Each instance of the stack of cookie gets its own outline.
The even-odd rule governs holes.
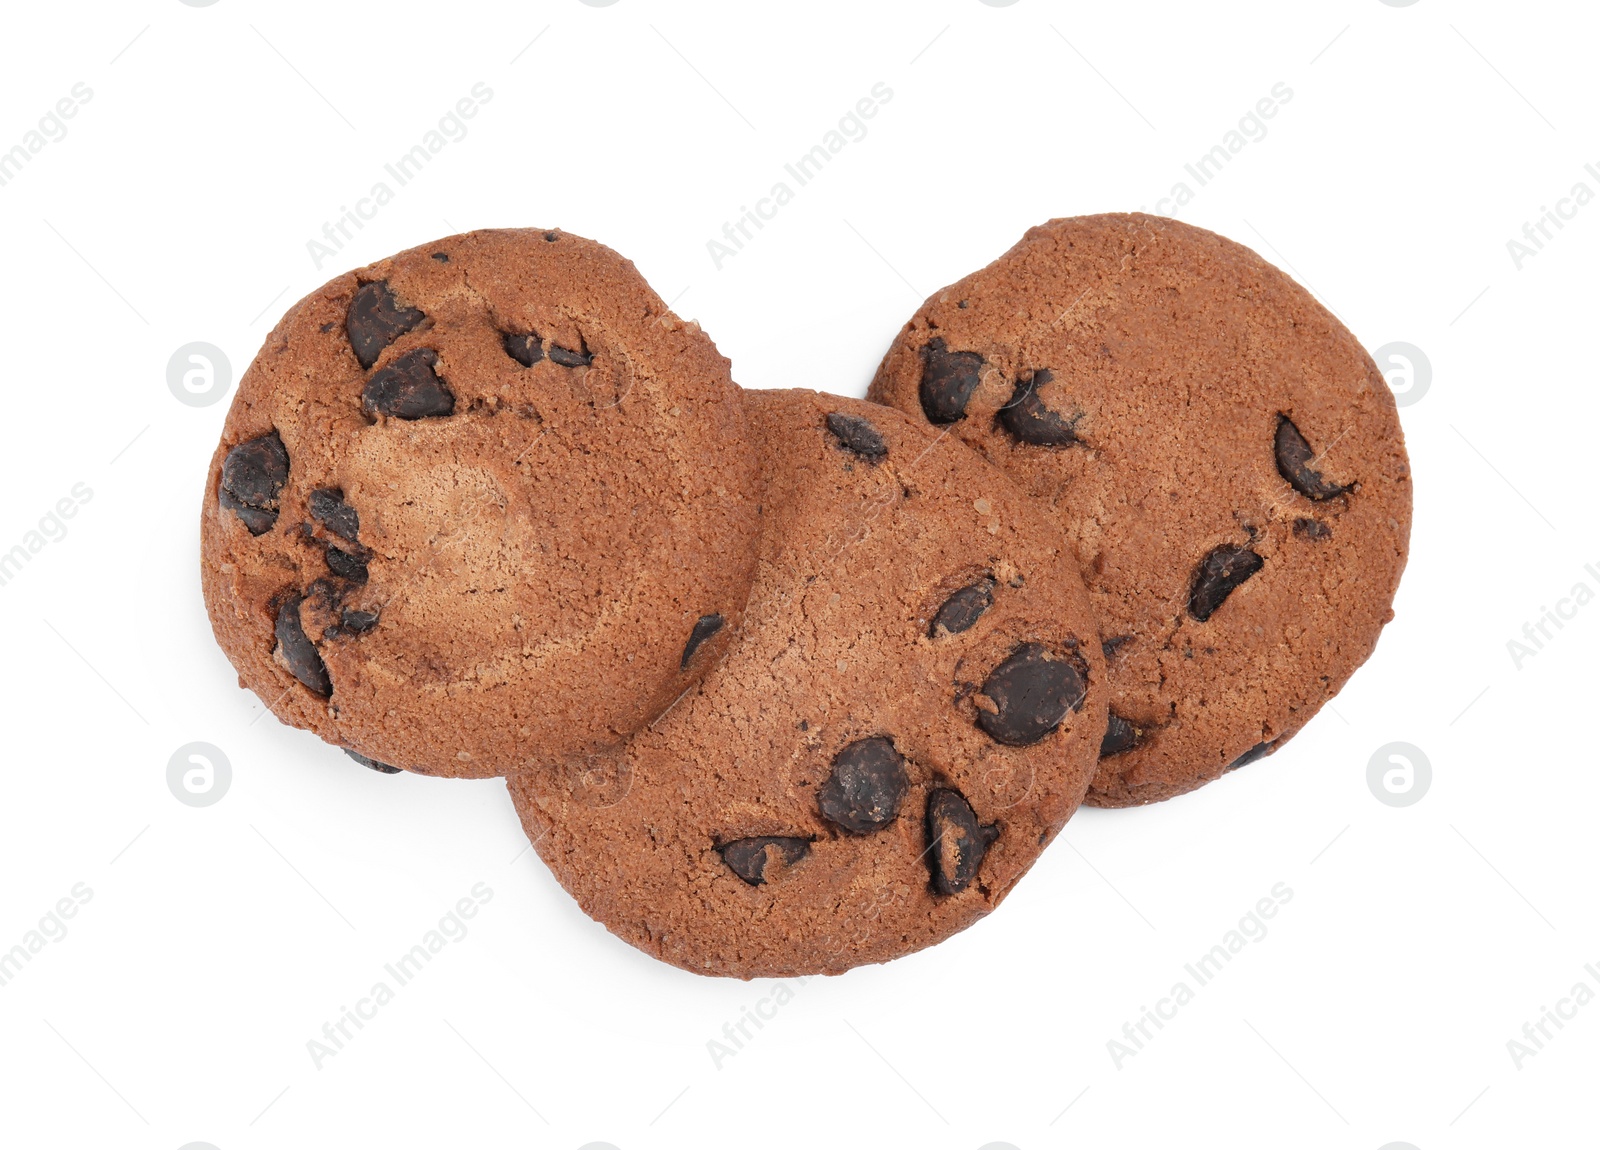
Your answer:
[[[1058,221],[1032,230],[1010,253],[929,299],[894,339],[864,402],[810,391],[741,390],[707,336],[673,314],[627,261],[600,245],[559,231],[491,231],[451,237],[336,279],[290,310],[242,381],[211,468],[202,521],[204,591],[217,638],[248,686],[284,721],[311,730],[372,768],[471,778],[503,775],[536,850],[586,911],[638,948],[694,972],[752,977],[840,971],[937,943],[994,908],[1083,802],[1120,807],[1174,797],[1274,750],[1300,728],[1373,650],[1405,562],[1411,505],[1408,467],[1390,390],[1352,335],[1290,279],[1242,246],[1168,219],[1120,214]]]

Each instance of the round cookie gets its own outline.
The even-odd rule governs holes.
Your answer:
[[[1104,673],[1094,621],[1062,535],[1016,486],[953,438],[934,436],[894,410],[808,391],[750,391],[744,399],[765,466],[765,534],[745,622],[722,663],[679,703],[615,754],[507,781],[528,835],[556,876],[587,912],[628,943],[689,971],[746,978],[836,972],[908,953],[962,930],[999,903],[1077,807],[1090,780],[1105,719]]]
[[[611,746],[658,714],[718,658],[748,597],[759,536],[759,469],[728,363],[696,325],[677,319],[628,262],[604,246],[560,231],[498,230],[449,237],[338,277],[294,306],[279,323],[239,385],[209,472],[202,516],[202,584],[215,635],[241,678],[283,722],[308,729],[365,761],[439,775],[481,778]]]
[[[1405,563],[1410,526],[1411,478],[1394,400],[1383,378],[1353,335],[1288,277],[1242,245],[1173,220],[1143,215],[1106,215],[1054,221],[1033,229],[999,260],[928,299],[899,335],[878,370],[868,394],[970,444],[1027,490],[1068,534],[1101,623],[1111,689],[1111,714],[1089,803],[1110,807],[1146,803],[1183,793],[1276,749],[1312,717],[1374,649]]]

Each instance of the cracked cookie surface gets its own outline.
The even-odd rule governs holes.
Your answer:
[[[1106,721],[1104,667],[1096,627],[1064,537],[1039,507],[982,458],[891,409],[808,391],[748,391],[743,397],[764,465],[765,531],[744,624],[723,661],[667,713],[616,751],[554,772],[513,776],[507,783],[534,848],[586,912],[639,949],[691,971],[748,978],[841,971],[929,946],[976,921],[1001,901],[1077,807],[1090,780]]]
[[[1033,229],[1001,259],[932,296],[903,328],[878,370],[868,396],[963,439],[1035,496],[1069,537],[1101,623],[1112,696],[1103,756],[1088,802],[1130,806],[1179,795],[1274,750],[1303,726],[1370,654],[1385,623],[1407,554],[1411,512],[1410,472],[1394,401],[1384,380],[1353,335],[1290,278],[1238,243],[1176,221],[1139,214],[1060,219]]]
[[[284,722],[313,731],[363,761],[438,775],[482,778],[612,746],[662,711],[718,659],[735,629],[751,583],[759,534],[759,468],[727,362],[697,326],[676,318],[627,260],[595,242],[555,230],[500,230],[451,236],[333,279],[287,312],[238,386],[208,478],[202,513],[202,584],[215,635],[247,686]]]

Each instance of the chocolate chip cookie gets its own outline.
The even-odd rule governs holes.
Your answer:
[[[1089,782],[1106,720],[1103,660],[1095,624],[1062,531],[1000,472],[961,445],[890,409],[807,391],[750,391],[745,404],[765,464],[765,532],[745,622],[723,662],[669,711],[614,754],[507,780],[530,840],[582,908],[624,940],[688,971],[748,978],[842,971],[925,947],[969,925],[998,904],[1075,810]]]
[[[876,374],[869,395],[971,445],[1033,495],[1070,538],[1100,621],[1111,686],[1110,714],[1090,803],[1136,805],[1180,794],[1269,753],[1302,727],[1371,653],[1384,624],[1407,556],[1411,500],[1410,473],[1393,397],[1352,333],[1290,278],[1238,243],[1175,221],[1139,214],[1058,220],[1032,230],[998,261],[929,298],[898,336]]]
[[[354,752],[359,761],[439,775],[482,778],[612,746],[655,716],[718,660],[748,596],[759,536],[759,466],[728,364],[697,326],[677,319],[628,262],[602,245],[561,231],[501,230],[448,237],[334,279],[289,310],[241,381],[208,476],[202,519],[203,587],[214,631],[241,678],[279,718]]]

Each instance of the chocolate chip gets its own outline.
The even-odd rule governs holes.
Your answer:
[[[889,738],[879,736],[860,740],[846,746],[833,759],[833,771],[818,791],[818,806],[823,816],[852,834],[867,834],[880,829],[895,819],[908,785],[904,762]]]
[[[431,258],[439,262],[449,262],[449,254],[442,252],[436,252],[431,254]]]
[[[760,836],[734,840],[716,848],[729,868],[748,885],[763,885],[766,868],[776,859],[786,866],[795,864],[809,854],[810,844],[805,838],[782,836]]]
[[[862,417],[839,412],[827,414],[825,421],[827,428],[846,449],[874,464],[886,457],[888,450],[881,435],[871,422]]]
[[[413,329],[426,318],[422,311],[401,306],[385,281],[375,281],[361,286],[352,299],[347,314],[346,331],[353,350],[363,369],[372,367],[384,349],[401,335]]]
[[[721,630],[725,621],[721,614],[708,614],[697,620],[686,643],[681,660],[680,669],[686,669],[694,655],[703,643]]]
[[[592,354],[585,349],[574,351],[552,344],[549,349],[549,357],[552,362],[565,367],[588,366],[592,361]]]
[[[378,621],[380,615],[376,612],[371,612],[355,609],[346,609],[342,611],[341,620],[342,625],[346,630],[356,633],[363,633],[372,629]]]
[[[554,242],[557,240],[558,236],[556,232],[547,232],[543,235],[546,242]]]
[[[516,333],[506,333],[503,337],[503,345],[508,355],[525,367],[531,367],[543,359],[544,354],[540,337],[535,333],[520,334]]]
[[[1209,619],[1235,589],[1260,570],[1264,562],[1261,556],[1246,547],[1233,547],[1224,545],[1213,550],[1206,556],[1195,572],[1187,609],[1193,618],[1203,622]]]
[[[369,416],[383,415],[408,420],[450,415],[454,412],[455,398],[434,370],[438,355],[431,348],[419,348],[404,354],[387,367],[373,374],[363,389],[363,406]]]
[[[1295,518],[1292,529],[1295,534],[1315,542],[1331,538],[1332,532],[1331,527],[1317,520],[1308,518]]]
[[[1262,742],[1246,751],[1224,768],[1225,771],[1232,771],[1256,761],[1270,753],[1274,746],[1268,742]]]
[[[1028,444],[1053,447],[1070,447],[1080,442],[1076,434],[1077,415],[1068,420],[1046,406],[1037,391],[1052,380],[1052,372],[1040,368],[1030,379],[1019,380],[1010,403],[998,413],[998,421],[1015,439]]]
[[[1351,487],[1332,483],[1323,477],[1312,465],[1316,458],[1311,448],[1294,423],[1286,416],[1280,416],[1275,439],[1275,455],[1279,473],[1300,493],[1315,501],[1325,501],[1346,493]]]
[[[225,509],[233,511],[244,524],[251,534],[258,536],[270,530],[277,518],[277,512],[254,508],[238,502],[224,489],[219,491],[219,505]]]
[[[288,477],[289,458],[277,430],[241,443],[230,449],[223,461],[218,496],[220,506],[234,512],[253,535],[261,535],[272,527],[278,517],[279,495]]]
[[[1086,689],[1086,671],[1073,660],[1054,656],[1037,642],[1018,645],[1009,657],[992,671],[981,687],[981,695],[993,708],[979,707],[977,721],[980,728],[1001,744],[1024,747],[1040,741],[1058,728],[1069,710],[1081,709]]]
[[[319,488],[311,491],[308,497],[308,506],[311,515],[331,531],[352,543],[357,541],[359,532],[359,516],[356,510],[345,501],[342,488]]]
[[[938,638],[941,633],[958,634],[969,630],[992,605],[995,582],[992,578],[984,578],[978,582],[957,590],[943,603],[936,613],[929,628],[929,637]]]
[[[333,580],[326,578],[318,578],[313,580],[306,590],[303,599],[311,602],[322,611],[330,611],[337,606],[345,590]]]
[[[1114,657],[1123,646],[1133,641],[1134,635],[1120,635],[1104,639],[1101,644],[1103,657],[1109,660]]]
[[[941,787],[930,794],[925,815],[929,846],[927,851],[935,893],[943,895],[956,894],[966,889],[976,878],[988,847],[1000,835],[997,826],[981,826],[972,808],[957,791]]]
[[[965,417],[967,403],[980,381],[984,361],[977,352],[949,352],[943,337],[936,337],[921,349],[923,365],[919,393],[922,407],[927,419],[934,424],[950,424]]]
[[[358,763],[372,770],[387,774],[396,774],[401,773],[401,769],[369,758],[349,748],[342,748],[345,754]]]
[[[224,489],[241,503],[258,508],[273,508],[288,474],[289,459],[278,432],[274,430],[266,434],[238,444],[227,453],[222,468],[222,482]]]
[[[300,618],[301,595],[296,594],[288,597],[280,606],[276,617],[275,632],[278,649],[294,677],[313,692],[324,697],[331,695],[332,687],[323,661],[317,649],[305,633]]]
[[[1126,752],[1133,749],[1142,741],[1144,731],[1114,712],[1109,712],[1107,728],[1103,738],[1099,753],[1099,758],[1105,758]]]
[[[329,569],[337,576],[355,583],[363,584],[368,581],[369,574],[366,560],[360,556],[331,546],[326,549],[325,558]]]

